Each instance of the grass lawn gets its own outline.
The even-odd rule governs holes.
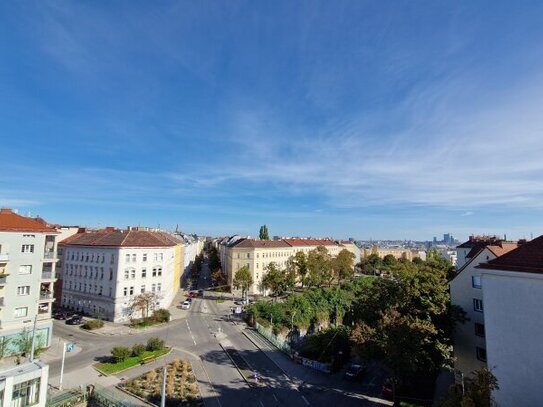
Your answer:
[[[170,352],[171,348],[163,348],[165,349],[154,351],[146,351],[140,356],[135,356],[129,357],[122,362],[116,363],[112,363],[108,362],[104,363],[98,363],[93,366],[102,373],[107,375],[117,373],[124,370],[140,365],[142,360],[146,358],[151,357],[157,358],[162,356]]]

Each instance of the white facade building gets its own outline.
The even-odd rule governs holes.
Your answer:
[[[543,304],[543,235],[529,242],[521,244],[518,248],[496,259],[479,266],[482,276],[482,284],[487,352],[487,363],[498,381],[499,388],[493,395],[498,405],[531,407],[542,406],[539,374],[543,369],[543,319],[540,314]]]
[[[34,320],[37,319],[37,334],[39,346],[48,347],[51,341],[52,327],[51,310],[54,299],[53,286],[55,279],[55,268],[57,260],[56,251],[56,241],[57,231],[41,219],[21,216],[9,209],[0,209],[0,345],[3,355],[11,354],[20,352],[17,342],[20,337],[29,335],[33,327]]]
[[[477,266],[497,258],[518,247],[517,243],[501,241],[493,237],[472,237],[468,241],[459,246],[459,260],[463,265],[450,283],[451,303],[462,308],[466,313],[467,321],[463,324],[457,324],[455,331],[454,344],[455,369],[467,377],[471,376],[472,372],[486,366],[486,353],[485,328],[481,271]]]
[[[173,236],[165,232],[133,229],[122,230],[107,228],[97,231],[80,233],[69,238],[62,242],[63,250],[63,276],[62,305],[67,308],[116,322],[122,322],[142,315],[134,315],[131,302],[135,296],[145,292],[157,293],[156,308],[169,308],[179,283],[174,281],[181,272],[175,268],[180,267],[181,259],[177,259],[181,242]]]
[[[38,407],[46,407],[47,390],[49,371],[49,366],[39,361],[26,363],[4,371],[0,371],[0,407],[25,407],[29,406]]]

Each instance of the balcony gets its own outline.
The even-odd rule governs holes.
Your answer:
[[[42,301],[52,301],[54,298],[52,293],[48,293],[42,292],[41,294],[40,292],[40,296],[39,300]]]
[[[41,278],[42,280],[46,280],[55,279],[56,278],[54,273],[50,271],[44,271],[45,272],[42,272]]]
[[[3,307],[4,305],[4,297],[0,297],[0,307]]]
[[[9,254],[5,253],[1,253],[0,256],[0,262],[5,262],[9,261]]]
[[[7,274],[4,274],[0,275],[0,285],[5,285],[7,282]]]
[[[56,258],[56,253],[53,251],[48,251],[44,252],[43,258],[47,260],[55,260]]]

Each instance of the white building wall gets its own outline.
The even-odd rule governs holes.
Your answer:
[[[533,273],[526,273],[483,270],[483,289],[484,315],[486,323],[486,337],[488,365],[497,378],[500,389],[493,394],[499,406],[514,406],[533,407],[542,406],[539,373],[543,371],[543,320],[541,313],[543,302],[543,276]]]
[[[160,296],[156,308],[168,308],[173,300],[173,288],[175,253],[175,247],[134,248],[130,247],[115,247],[107,248],[88,246],[67,245],[65,249],[65,267],[63,291],[63,306],[96,316],[100,315],[116,322],[121,322],[129,320],[131,316],[130,309],[131,300],[143,292],[155,292]]]
[[[51,341],[52,329],[51,311],[53,299],[53,288],[56,258],[56,250],[55,233],[19,232],[0,232],[0,252],[1,256],[0,266],[6,274],[0,285],[0,300],[3,304],[0,308],[0,336],[13,339],[24,330],[31,330],[36,316],[38,317],[37,326],[42,346],[48,347]],[[33,245],[33,252],[23,252],[23,245]],[[50,295],[39,295],[47,289]],[[10,353],[13,346],[8,346],[8,353]]]
[[[3,391],[3,398],[0,405],[3,407],[11,407],[14,405],[20,405],[13,398],[14,390],[14,386],[30,381],[39,379],[37,383],[28,390],[37,397],[37,402],[31,405],[35,407],[45,407],[48,387],[49,366],[39,361],[30,363],[26,363],[11,369],[0,371],[0,390]]]

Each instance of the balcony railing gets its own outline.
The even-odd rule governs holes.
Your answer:
[[[42,272],[42,279],[54,279],[55,277],[54,273],[52,272]]]
[[[40,293],[40,300],[48,300],[53,299],[53,294],[49,293]]]
[[[56,255],[54,251],[48,251],[44,252],[44,258],[47,259],[55,259],[56,257]]]
[[[4,305],[4,297],[0,297],[0,307],[3,307]]]
[[[0,256],[0,262],[4,262],[9,261],[9,254],[5,253],[1,253]]]
[[[7,277],[5,274],[4,276],[0,276],[0,285],[3,285],[7,283]]]

